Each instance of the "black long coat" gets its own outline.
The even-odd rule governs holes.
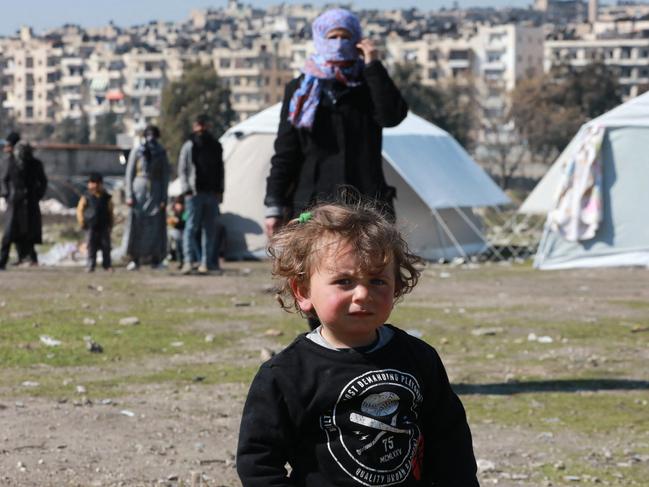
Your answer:
[[[6,153],[4,163],[0,175],[0,195],[5,198],[7,205],[4,221],[4,231],[10,242],[21,242],[35,244],[42,244],[42,222],[39,202],[45,194],[47,187],[47,181],[41,161],[32,156],[27,156],[23,161],[16,158],[13,153]]]
[[[286,87],[277,137],[274,145],[275,153],[271,160],[271,168],[264,203],[267,207],[280,207],[296,214],[315,203],[334,199],[341,186],[353,186],[360,194],[387,204],[391,207],[394,190],[386,184],[382,167],[382,128],[396,126],[407,116],[408,106],[381,63],[376,60],[365,67],[361,86],[334,91],[335,98],[323,93],[315,117],[312,129],[297,129],[288,120],[290,100],[302,77],[292,80]]]

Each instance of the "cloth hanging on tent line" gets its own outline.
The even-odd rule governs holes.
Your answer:
[[[605,132],[605,127],[598,125],[592,125],[585,128],[580,142],[564,163],[562,179],[555,197],[555,208],[548,213],[548,224],[551,229],[561,234],[566,240],[575,242],[588,240],[594,237],[602,220],[602,171],[601,148]]]

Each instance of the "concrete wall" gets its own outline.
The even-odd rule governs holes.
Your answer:
[[[120,157],[123,153],[122,149],[116,146],[63,144],[38,144],[34,146],[36,157],[42,161],[47,175],[67,177],[86,176],[92,172],[98,172],[105,176],[124,176],[125,166],[120,163]]]
[[[114,201],[119,203],[121,199],[121,188],[126,165],[120,164],[120,156],[128,157],[128,151],[124,151],[117,146],[62,144],[36,144],[35,149],[35,154],[43,163],[45,172],[48,178],[48,191],[45,198],[55,198],[68,207],[75,207],[79,197],[86,187],[87,177],[91,172],[98,172],[104,176],[105,185],[113,194]]]

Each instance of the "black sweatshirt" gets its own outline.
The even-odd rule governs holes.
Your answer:
[[[288,347],[261,367],[251,386],[242,416],[237,457],[237,468],[244,487],[294,487],[396,486],[478,487],[471,436],[462,404],[451,388],[441,360],[432,347],[392,326],[395,333],[390,342],[380,349],[364,354],[352,349],[341,351],[327,349],[301,335]],[[290,478],[285,469],[286,462],[292,467]]]

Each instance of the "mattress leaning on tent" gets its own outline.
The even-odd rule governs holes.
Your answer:
[[[574,138],[521,206],[519,212],[526,214],[548,214],[557,208],[559,201],[559,190],[570,174],[570,169],[588,141],[588,135],[602,129],[603,135],[596,162],[601,173],[601,217],[596,232],[592,238],[574,240],[569,238],[547,223],[535,258],[535,267],[542,269],[554,269],[632,265],[649,266],[649,171],[649,93],[645,93],[584,124]]]
[[[397,222],[404,231],[412,249],[426,259],[435,260],[470,256],[484,251],[488,246],[482,231],[482,222],[474,212],[473,208],[508,204],[510,200],[449,134],[410,112],[400,126],[383,130],[383,167],[388,184],[397,187],[396,208]],[[224,148],[225,176],[225,192],[222,207],[222,221],[226,228],[226,256],[231,259],[260,258],[265,256],[266,240],[263,229],[264,213],[263,201],[274,141],[279,122],[280,108],[279,103],[259,113],[228,130],[221,139]]]

